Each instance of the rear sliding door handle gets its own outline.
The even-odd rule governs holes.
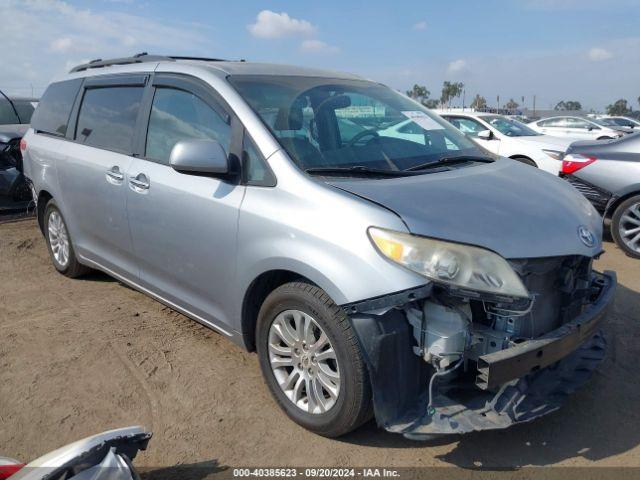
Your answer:
[[[149,189],[150,185],[149,181],[146,175],[141,173],[133,178],[129,178],[129,183],[132,189],[133,190],[139,193],[143,193]]]
[[[116,185],[120,185],[123,181],[124,179],[124,175],[120,170],[118,166],[113,166],[112,168],[106,171],[106,178],[108,182]]]

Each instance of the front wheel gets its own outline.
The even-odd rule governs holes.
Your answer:
[[[279,405],[292,420],[311,431],[327,437],[335,437],[351,432],[371,417],[371,393],[368,374],[358,340],[347,316],[329,297],[322,289],[308,283],[292,282],[279,287],[268,296],[260,309],[257,327],[257,348],[261,369],[271,393]]]
[[[612,236],[616,244],[628,255],[635,258],[640,258],[640,195],[636,195],[622,202],[616,209],[613,215],[611,225],[611,230]]]

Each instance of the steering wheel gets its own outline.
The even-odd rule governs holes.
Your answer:
[[[368,137],[366,136],[371,136],[375,138],[379,138],[380,135],[378,133],[375,129],[369,129],[360,132],[353,137],[347,144],[346,146],[348,147],[352,147],[353,146],[359,141],[363,138]]]

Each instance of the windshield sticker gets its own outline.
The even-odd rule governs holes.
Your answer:
[[[444,129],[444,127],[429,116],[425,113],[421,111],[402,111],[401,113],[424,129],[427,130],[435,130]]]

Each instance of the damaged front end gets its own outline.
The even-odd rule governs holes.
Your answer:
[[[616,284],[615,272],[593,272],[591,257],[573,256],[508,261],[529,293],[527,298],[475,291],[435,281],[416,289],[344,306],[351,318],[364,351],[371,379],[376,420],[388,431],[401,433],[410,438],[423,439],[436,435],[505,428],[516,423],[527,422],[560,408],[567,396],[587,381],[605,355],[605,341],[599,327],[613,298]]]

